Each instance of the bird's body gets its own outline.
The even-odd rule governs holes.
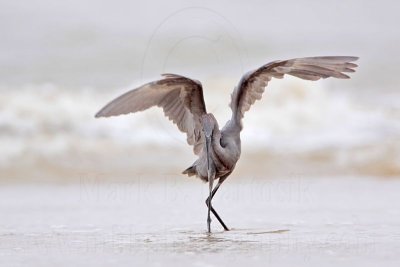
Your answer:
[[[232,172],[235,167],[236,163],[240,159],[241,150],[240,131],[232,131],[229,122],[226,125],[221,131],[213,114],[210,113],[206,115],[208,120],[212,120],[214,126],[210,144],[208,151],[207,150],[206,143],[203,144],[204,146],[197,160],[187,169],[182,173],[191,176],[195,175],[207,183],[209,181],[208,174],[207,151],[211,160],[210,166],[215,174],[214,180],[221,178]]]
[[[309,57],[280,61],[274,61],[244,75],[232,93],[230,106],[232,111],[232,117],[221,130],[214,116],[206,111],[201,83],[183,76],[172,74],[165,74],[163,79],[143,85],[122,95],[109,103],[97,113],[95,117],[106,117],[142,111],[154,106],[162,108],[166,116],[176,124],[179,130],[187,134],[187,143],[193,146],[193,151],[199,158],[182,173],[191,176],[197,176],[202,180],[209,183],[209,196],[206,200],[208,211],[207,224],[210,233],[211,211],[225,229],[229,230],[212,206],[211,200],[221,185],[234,169],[241,153],[241,145],[240,134],[243,127],[242,122],[244,115],[255,101],[260,99],[268,82],[273,78],[283,78],[285,74],[312,81],[322,78],[334,77],[344,79],[350,77],[343,73],[352,72],[357,65],[351,62],[358,59],[354,57]],[[214,180],[219,181],[214,188]]]

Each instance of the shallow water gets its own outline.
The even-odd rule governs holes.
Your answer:
[[[400,180],[341,177],[316,179],[304,178],[289,178],[264,181],[260,180],[246,182],[228,181],[215,196],[214,206],[231,229],[225,233],[214,219],[212,223],[213,234],[206,234],[206,208],[203,201],[207,194],[207,186],[195,180],[144,182],[99,183],[91,181],[83,181],[79,184],[63,185],[10,185],[0,187],[0,212],[2,216],[0,223],[0,266],[72,266],[102,266],[117,265],[176,266],[177,262],[183,266],[241,266],[248,264],[263,266],[270,264],[281,266],[374,266],[379,265],[398,266],[400,247],[400,193]]]

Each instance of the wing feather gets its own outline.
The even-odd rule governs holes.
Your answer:
[[[154,106],[157,106],[163,109],[165,116],[176,124],[179,130],[186,133],[187,137],[187,142],[191,145],[193,145],[194,153],[197,154],[201,153],[203,140],[201,128],[201,116],[206,113],[206,109],[203,96],[202,86],[199,82],[180,75],[170,74],[163,74],[164,78],[160,80],[149,83],[128,92],[118,97],[110,102],[97,113],[94,117],[104,117],[117,116],[123,114],[133,113],[145,110]]]
[[[281,61],[274,61],[244,75],[237,86],[232,93],[230,106],[232,110],[232,118],[230,122],[242,127],[241,122],[245,112],[249,110],[251,106],[257,100],[261,99],[264,91],[269,81],[273,78],[282,79],[286,74],[291,75],[302,79],[314,81],[331,77],[342,79],[347,79],[350,77],[344,73],[353,73],[357,65],[351,62],[358,60],[358,57],[342,56],[326,56],[322,57],[315,57],[299,58]]]

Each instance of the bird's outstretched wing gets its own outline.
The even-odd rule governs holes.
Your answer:
[[[350,77],[343,73],[354,72],[354,68],[358,66],[351,62],[356,61],[358,57],[340,56],[328,56],[324,57],[313,57],[299,58],[281,61],[274,61],[244,75],[237,86],[232,93],[230,106],[233,112],[231,122],[240,125],[245,112],[249,110],[251,105],[257,100],[261,99],[263,92],[269,81],[273,78],[283,78],[285,74],[291,75],[302,79],[315,81],[322,78],[324,79],[330,77],[345,79]]]
[[[202,149],[202,145],[204,137],[201,132],[201,116],[206,113],[206,109],[203,96],[202,86],[200,82],[179,75],[171,74],[163,74],[163,79],[149,83],[128,92],[118,97],[109,103],[98,112],[94,117],[105,117],[114,116],[142,111],[155,106],[161,107],[165,115],[176,124],[179,130],[187,134],[187,142],[193,146],[194,154],[199,154]]]

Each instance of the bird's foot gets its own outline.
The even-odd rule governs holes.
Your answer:
[[[207,219],[207,221],[208,233],[211,233],[211,220],[212,222],[210,215]]]

